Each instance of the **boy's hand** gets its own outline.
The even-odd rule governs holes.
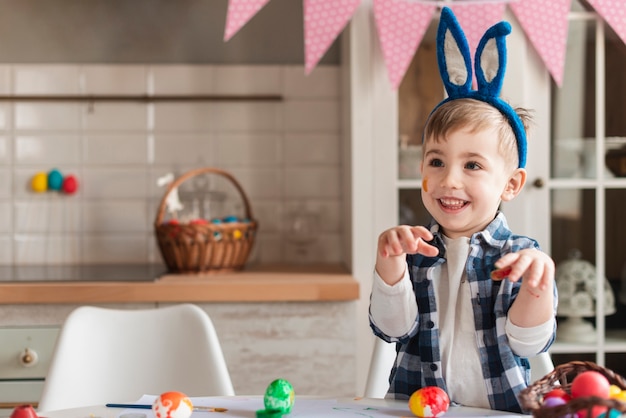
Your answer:
[[[433,239],[432,233],[422,226],[416,226],[400,225],[384,231],[379,237],[378,242],[378,255],[384,258],[401,256],[405,254],[412,254],[419,253],[425,256],[430,257],[436,256],[439,252],[437,248],[425,242]]]
[[[494,264],[499,270],[491,274],[494,279],[499,276],[498,271],[511,270],[507,275],[508,279],[515,282],[524,277],[524,284],[533,288],[537,288],[541,290],[552,289],[555,271],[554,261],[546,254],[542,251],[535,249],[525,249],[518,252],[506,254]]]

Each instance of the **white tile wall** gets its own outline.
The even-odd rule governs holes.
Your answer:
[[[254,215],[260,224],[256,246],[249,262],[335,262],[341,259],[340,160],[339,68],[319,66],[310,76],[305,76],[302,66],[145,65],[0,65],[0,94],[35,95],[142,95],[149,94],[182,95],[282,95],[283,101],[177,101],[9,102],[0,104],[0,264],[118,263],[122,262],[139,263],[160,261],[153,233],[153,223],[164,189],[156,186],[156,179],[170,172],[179,175],[193,168],[211,166],[226,169],[236,177],[250,199]],[[29,187],[34,173],[47,172],[54,168],[78,178],[79,190],[71,196],[56,192],[34,193]],[[306,250],[295,244],[289,224],[291,217],[301,208],[314,214],[316,221],[316,237]],[[232,203],[229,210],[241,210],[242,203]],[[226,183],[229,188],[229,196],[237,196],[236,191]],[[193,188],[194,184],[185,184],[184,190]]]

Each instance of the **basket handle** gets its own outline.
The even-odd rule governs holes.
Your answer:
[[[203,168],[194,169],[187,172],[177,178],[169,185],[167,190],[161,200],[155,221],[156,226],[160,225],[163,221],[168,197],[172,190],[181,185],[185,181],[195,176],[208,173],[220,175],[228,180],[233,184],[240,194],[244,203],[245,207],[246,218],[252,220],[253,216],[248,197],[240,184],[231,174],[224,170],[210,167],[205,167]]]

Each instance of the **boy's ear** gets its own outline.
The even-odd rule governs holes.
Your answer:
[[[524,186],[526,182],[527,176],[526,170],[522,168],[517,168],[511,175],[505,187],[501,196],[501,201],[510,201],[516,197],[520,193]]]

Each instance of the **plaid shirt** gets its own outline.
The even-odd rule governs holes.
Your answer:
[[[490,273],[494,268],[494,263],[505,254],[528,248],[539,248],[537,241],[526,237],[513,235],[508,227],[504,214],[500,212],[486,229],[473,235],[470,241],[470,252],[466,265],[467,279],[471,290],[477,341],[488,398],[492,409],[516,412],[523,412],[518,401],[518,392],[527,387],[530,377],[530,368],[528,360],[513,353],[509,345],[505,330],[507,314],[518,293],[521,284],[507,280],[495,281],[490,278]],[[410,276],[417,301],[419,312],[414,325],[407,335],[397,338],[387,336],[375,325],[370,315],[370,325],[377,336],[388,342],[397,342],[397,357],[389,379],[390,387],[387,396],[407,400],[413,392],[424,386],[439,386],[446,391],[446,384],[443,378],[439,342],[438,316],[433,283],[430,278],[435,268],[445,262],[445,249],[438,224],[434,222],[428,227],[434,236],[432,243],[440,249],[437,257],[425,257],[419,254],[407,255]],[[553,342],[556,334],[556,325],[552,336],[543,351],[547,350]],[[556,285],[554,308],[556,313]]]

